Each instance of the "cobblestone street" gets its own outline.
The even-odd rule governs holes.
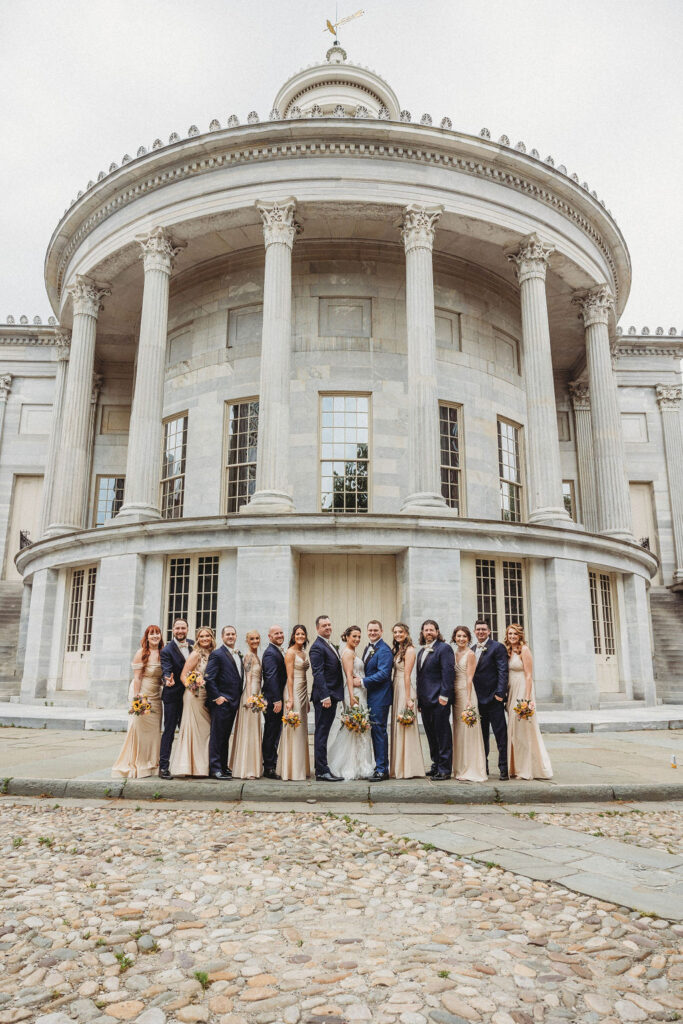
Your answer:
[[[218,1024],[309,1024],[372,1021],[381,1024],[461,1024],[464,1020],[498,1024],[546,1024],[678,1020],[683,1011],[682,925],[619,907],[559,886],[470,861],[343,815],[156,808],[152,805],[91,806],[5,799],[0,806],[2,849],[0,953],[0,1024],[136,1021],[142,1024],[203,1021]],[[631,816],[645,832],[648,812]]]

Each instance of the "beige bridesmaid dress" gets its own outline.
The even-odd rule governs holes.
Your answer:
[[[143,778],[158,774],[161,737],[162,710],[161,693],[161,664],[148,665],[143,668],[140,693],[150,702],[151,710],[147,715],[131,716],[127,733],[120,753],[112,769],[112,778]],[[130,684],[129,697],[131,701],[134,690],[134,684]]]
[[[424,779],[425,769],[421,746],[418,720],[408,727],[398,723],[397,716],[406,707],[404,669],[404,662],[397,653],[394,659],[393,678],[393,699],[391,727],[390,776],[399,779],[420,777]],[[411,695],[417,711],[417,704],[415,690],[411,683]]]
[[[453,773],[456,779],[463,781],[483,782],[487,780],[487,769],[482,732],[479,722],[470,727],[463,722],[461,716],[468,703],[467,698],[467,658],[469,651],[459,656],[459,650],[453,644],[455,653],[455,698],[453,710]],[[473,685],[470,703],[478,709],[476,693]]]
[[[528,720],[519,719],[513,709],[518,700],[525,698],[526,682],[521,654],[513,653],[509,662],[509,685],[507,706],[508,714],[508,768],[510,776],[522,779],[551,779],[553,775],[551,763],[540,731],[537,712]],[[535,701],[534,692],[532,688],[531,699]]]
[[[206,705],[206,691],[203,685],[194,693],[187,687],[183,696],[183,711],[179,731],[174,743],[169,767],[172,775],[200,777],[209,777],[209,759],[208,755],[210,728],[210,713]],[[194,671],[203,677],[208,661],[208,653],[201,652]]]
[[[238,714],[235,736],[232,747],[229,765],[234,777],[243,779],[258,778],[263,774],[262,747],[262,714],[253,712],[246,707],[247,697],[258,694],[261,690],[262,668],[258,656],[249,652],[244,656],[245,683]]]
[[[308,723],[309,703],[307,673],[310,664],[308,658],[295,652],[293,674],[293,710],[299,714],[301,724],[296,728],[283,725],[276,770],[283,780],[305,780],[310,774],[310,767],[308,733]]]

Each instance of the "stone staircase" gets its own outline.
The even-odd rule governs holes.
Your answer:
[[[663,587],[653,587],[650,592],[650,602],[655,652],[655,675],[657,691],[657,697],[665,703],[683,703],[683,593],[674,593]]]
[[[19,633],[19,627],[22,598],[22,583],[14,581],[0,581],[0,621],[2,625],[0,629],[0,701],[8,701],[11,696],[20,693],[20,678],[16,671],[16,655]]]

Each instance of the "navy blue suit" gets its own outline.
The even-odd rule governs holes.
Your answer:
[[[505,715],[505,703],[508,687],[508,657],[506,647],[489,636],[480,655],[474,674],[473,681],[479,707],[479,713],[485,752],[488,762],[490,728],[493,730],[498,750],[499,771],[507,773],[507,725]],[[478,644],[474,643],[470,648],[476,653]]]
[[[160,652],[160,661],[162,669],[162,678],[163,728],[160,751],[159,764],[160,770],[168,770],[171,751],[176,729],[181,722],[185,689],[180,677],[185,664],[185,658],[173,638]],[[164,680],[172,676],[174,681],[172,686],[166,686]],[[194,645],[194,641],[187,639],[189,653]]]
[[[315,775],[319,776],[329,773],[329,766],[327,756],[327,746],[329,733],[335,717],[337,703],[344,698],[344,679],[340,657],[324,638],[318,636],[311,646],[309,656],[313,677],[313,686],[311,696],[315,717],[314,754]],[[322,707],[322,701],[329,697],[332,705],[328,708]]]
[[[277,713],[273,711],[273,704],[283,701],[283,694],[287,680],[287,675],[284,657],[279,648],[270,642],[264,652],[262,660],[262,691],[268,702],[267,708],[264,715],[264,723],[262,743],[262,754],[264,771],[275,771],[276,767],[278,747],[282,728],[282,709]]]
[[[384,774],[389,772],[389,757],[387,723],[390,708],[393,702],[393,683],[392,679],[393,657],[391,650],[381,636],[378,641],[369,644],[364,651],[363,658],[365,669],[364,683],[368,696],[368,704],[371,720],[371,734],[377,772]]]
[[[432,768],[439,774],[451,775],[453,754],[452,739],[452,731],[450,721],[450,706],[454,700],[455,662],[453,649],[450,644],[436,640],[432,652],[426,653],[424,647],[418,652],[417,659],[416,687],[418,704],[429,746]],[[439,697],[446,698],[447,704],[440,704]]]
[[[204,678],[208,702],[210,707],[211,721],[209,748],[209,774],[227,771],[229,740],[237,713],[243,688],[244,669],[238,656],[239,669],[232,654],[226,649],[225,645],[220,645],[209,657],[205,671]],[[225,697],[225,702],[217,705],[216,700],[220,697]]]

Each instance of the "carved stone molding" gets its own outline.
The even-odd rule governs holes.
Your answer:
[[[92,380],[91,401],[91,405],[96,405],[104,383],[104,379],[102,375],[94,372]]]
[[[431,252],[433,248],[434,235],[437,223],[444,209],[442,205],[431,205],[411,204],[404,209],[401,227],[401,235],[407,253],[419,248],[427,249]]]
[[[146,237],[137,238],[142,250],[140,257],[143,261],[145,272],[155,270],[170,274],[173,268],[174,262],[182,247],[174,244],[164,227],[158,226],[151,231]]]
[[[656,356],[665,357],[673,359],[683,359],[683,346],[674,346],[670,347],[653,345],[629,345],[624,343],[622,336],[619,352],[619,356]]]
[[[280,244],[287,245],[291,250],[296,235],[300,233],[302,229],[295,217],[296,209],[296,201],[292,196],[278,202],[269,202],[256,201],[256,206],[262,218],[265,245]]]
[[[54,341],[57,348],[57,361],[68,361],[70,356],[71,334],[66,332],[56,335]]]
[[[572,400],[573,407],[575,411],[586,411],[590,410],[590,393],[588,384],[581,381],[574,381],[569,384],[569,390]]]
[[[515,250],[506,252],[506,258],[515,264],[515,272],[520,285],[531,278],[538,278],[545,280],[550,256],[554,251],[554,247],[544,243],[538,234],[533,233],[522,240],[519,247]]]
[[[679,385],[657,385],[655,389],[657,401],[662,412],[678,412],[683,398],[683,388]]]
[[[4,374],[0,376],[0,402],[6,402],[11,390],[12,374]]]
[[[598,285],[587,292],[576,294],[571,300],[580,307],[581,314],[586,328],[596,324],[608,325],[609,315],[615,304],[614,295],[607,285]]]
[[[111,293],[110,289],[98,285],[88,278],[82,275],[76,275],[75,282],[66,288],[72,299],[74,315],[88,315],[96,319],[102,307],[102,299]]]

